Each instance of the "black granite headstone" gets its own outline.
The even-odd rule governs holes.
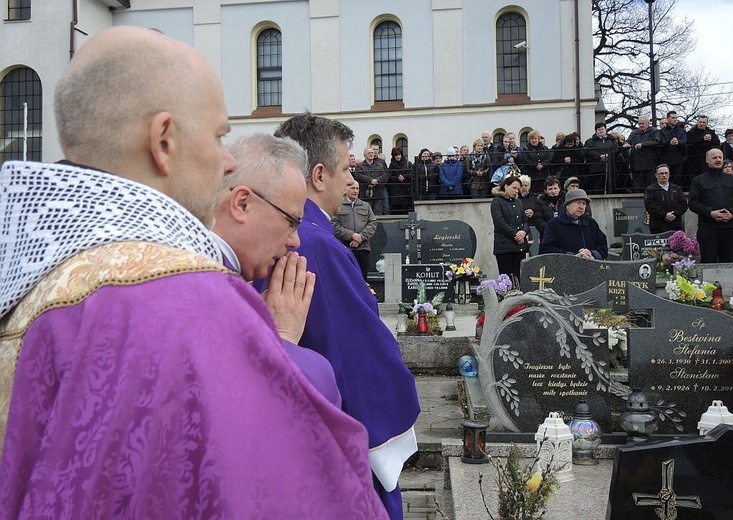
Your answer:
[[[438,222],[426,221],[423,233],[422,262],[427,263],[444,263],[449,264],[458,263],[464,258],[474,258],[476,250],[476,234],[472,227],[465,222],[453,220]]]
[[[650,251],[655,250],[663,254],[671,252],[668,242],[669,237],[675,232],[669,231],[661,234],[646,234],[638,233],[622,235],[623,241],[622,260],[636,260],[651,257]]]
[[[727,520],[733,518],[733,438],[733,425],[720,425],[704,436],[681,440],[655,441],[621,446],[617,449],[610,489],[606,520]]]
[[[698,420],[714,399],[733,404],[733,317],[723,312],[674,302],[632,287],[629,290],[629,307],[635,309],[652,309],[651,327],[628,329],[628,366],[630,387],[642,389],[652,408],[660,418],[659,433],[696,433]]]
[[[476,234],[472,227],[465,222],[454,220],[440,222],[428,221],[420,221],[425,227],[420,229],[420,237],[421,264],[433,264],[444,263],[448,264],[457,263],[464,258],[474,258],[476,251]],[[371,241],[370,270],[374,271],[377,260],[385,253],[400,253],[404,262],[407,258],[410,242],[405,240],[405,234],[404,221],[385,221],[379,220],[376,234]],[[410,259],[411,263],[417,263],[417,258],[413,256]]]
[[[582,326],[582,308],[589,305],[604,307],[605,291],[602,286],[581,295],[565,298],[543,291],[508,298],[507,302],[529,301],[532,305],[503,322],[493,345],[486,345],[492,365],[489,370],[479,369],[479,378],[494,378],[485,385],[498,396],[489,399],[490,415],[496,419],[491,428],[534,433],[550,412],[559,412],[567,422],[572,417],[578,399],[586,399],[593,411],[593,416],[604,431],[609,432],[611,419],[609,357],[607,330],[584,330]],[[485,347],[482,340],[481,349]]]
[[[627,295],[629,285],[634,285],[650,292],[655,291],[656,264],[652,261],[640,260],[624,262],[590,260],[571,255],[555,254],[545,254],[523,260],[521,264],[520,284],[523,291],[551,288],[557,293],[563,295],[579,294],[607,281],[607,293],[608,301],[613,303],[614,311],[625,312],[629,309]]]
[[[648,219],[647,214],[642,199],[623,200],[621,209],[613,208],[614,237],[619,237],[624,234],[639,233],[649,234]]]
[[[452,294],[452,282],[446,275],[446,271],[450,270],[447,265],[435,264],[413,264],[402,266],[402,297],[401,301],[407,303],[413,302],[417,295],[418,287],[420,282],[425,282],[426,297],[429,302],[434,296],[441,292],[445,292],[446,296],[445,301],[451,301],[447,298]]]

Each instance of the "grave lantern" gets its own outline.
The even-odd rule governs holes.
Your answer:
[[[627,442],[641,442],[649,440],[650,436],[656,431],[658,426],[656,417],[650,410],[646,396],[638,389],[633,389],[631,394],[627,397],[626,411],[621,414],[619,418],[620,427],[628,434]]]
[[[568,424],[570,430],[573,435],[572,450],[572,456],[573,464],[586,465],[595,465],[599,462],[595,457],[594,451],[601,444],[601,430],[597,422],[592,418],[589,407],[586,400],[579,400],[576,405],[574,417]]]
[[[407,316],[404,309],[400,306],[397,317],[397,321],[396,330],[398,335],[402,335],[406,334],[407,330]]]
[[[446,322],[446,326],[445,331],[456,331],[455,320],[455,312],[451,303],[449,301],[446,305],[444,313]]]
[[[572,470],[572,447],[573,435],[568,427],[564,422],[559,413],[552,411],[539,427],[535,437],[537,444],[537,463],[540,469],[544,470],[549,465],[555,474],[559,483],[574,481]]]
[[[429,329],[427,321],[427,314],[425,309],[420,305],[417,312],[417,331],[419,335],[427,334]]]
[[[463,454],[461,458],[462,462],[473,464],[487,463],[489,460],[486,454],[485,447],[485,437],[488,424],[480,422],[467,420],[460,422],[464,429],[463,442]]]
[[[705,435],[716,426],[719,424],[733,424],[733,414],[729,412],[727,408],[721,400],[714,400],[711,405],[705,413],[703,413],[697,426],[700,435]]]

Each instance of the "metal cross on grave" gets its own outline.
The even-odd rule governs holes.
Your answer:
[[[680,496],[676,495],[673,489],[674,467],[675,462],[673,458],[662,462],[662,487],[658,494],[654,495],[635,493],[632,494],[635,505],[640,506],[659,506],[654,511],[661,520],[675,520],[677,517],[677,507],[683,508],[702,509],[700,498],[697,496]]]
[[[425,228],[425,221],[417,219],[415,212],[408,212],[408,221],[400,223],[400,229],[404,229],[405,237],[405,244],[406,256],[413,258],[413,263],[422,264],[421,239],[421,230]]]

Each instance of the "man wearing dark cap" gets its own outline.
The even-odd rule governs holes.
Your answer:
[[[585,191],[581,189],[575,189],[568,192],[565,198],[565,210],[548,222],[546,226],[539,250],[540,254],[551,253],[570,254],[584,258],[600,260],[606,259],[608,252],[607,239],[594,219],[585,214],[586,207],[590,201]]]

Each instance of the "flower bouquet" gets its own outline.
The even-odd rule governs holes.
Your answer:
[[[459,264],[450,264],[450,271],[446,271],[446,275],[450,281],[450,279],[461,280],[479,277],[481,272],[480,268],[475,263],[473,258],[463,258]]]
[[[550,463],[540,470],[537,458],[530,464],[522,466],[521,461],[522,456],[520,448],[513,443],[504,465],[495,457],[489,457],[497,473],[496,480],[498,487],[498,517],[494,517],[486,503],[482,485],[482,474],[479,478],[479,485],[486,510],[492,520],[537,520],[542,518],[545,514],[546,503],[551,497],[557,485],[557,479]]]
[[[657,266],[657,273],[668,276],[674,276],[675,264],[683,260],[687,259],[695,261],[693,257],[699,257],[700,253],[699,243],[696,238],[690,238],[682,231],[677,231],[669,237],[668,242],[671,252],[665,253],[655,249],[649,252],[650,256],[656,260]]]
[[[510,277],[506,274],[500,274],[497,279],[489,279],[482,281],[475,291],[480,297],[487,289],[492,287],[498,298],[498,301],[502,301],[506,295],[513,291],[514,285]],[[485,315],[482,311],[477,320],[476,331],[476,339],[480,339],[482,333],[485,320]],[[505,319],[524,309],[525,305],[520,305],[513,308],[506,314]]]
[[[696,280],[691,280],[679,274],[673,279],[668,281],[665,287],[665,290],[671,300],[695,306],[703,306],[710,307],[712,298],[712,291],[717,287],[713,284]]]
[[[427,301],[425,282],[420,282],[418,286],[417,297],[412,304],[402,303],[398,305],[404,310],[408,317],[407,326],[407,333],[415,336],[418,332],[417,328],[418,314],[421,310],[425,312],[428,328],[428,334],[435,335],[439,335],[443,333],[437,316],[439,307],[443,301],[445,293],[441,292],[437,294],[429,301]]]

